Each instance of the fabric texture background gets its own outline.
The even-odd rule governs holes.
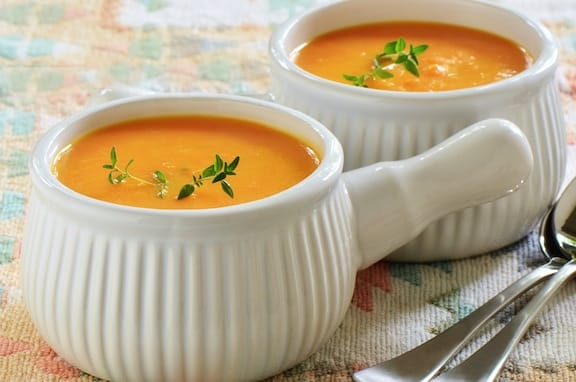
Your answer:
[[[305,9],[330,1],[324,0],[48,0],[0,0],[0,381],[98,381],[64,361],[42,340],[31,321],[23,304],[19,282],[19,254],[30,186],[27,165],[31,150],[40,135],[57,121],[82,109],[90,96],[103,87],[119,84],[160,91],[264,94],[269,80],[267,49],[268,39],[275,25]],[[382,261],[358,274],[355,293],[347,315],[340,328],[324,347],[301,364],[269,380],[274,381],[350,381],[352,372],[390,358],[410,349],[444,330],[543,261],[535,232],[515,244],[495,252],[465,260],[424,264],[401,264]],[[570,283],[550,303],[512,354],[501,377],[500,381],[576,381],[576,283]],[[554,33],[562,47],[562,62],[558,72],[558,81],[565,113],[569,149],[567,178],[574,176],[576,133],[576,2],[572,0],[494,0],[511,5],[541,21]],[[458,358],[470,353],[501,327],[527,300],[523,299],[509,306]]]

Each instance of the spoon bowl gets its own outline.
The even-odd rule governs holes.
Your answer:
[[[558,201],[554,212],[554,216],[551,223],[552,227],[551,227],[557,247],[564,255],[570,258],[574,258],[576,254],[576,187],[571,187],[572,183],[566,187],[566,188],[562,194],[562,196]]]
[[[540,248],[543,254],[550,259],[551,259],[557,256],[567,259],[566,261],[570,260],[570,256],[569,256],[562,251],[558,243],[556,236],[553,219],[555,210],[555,206],[552,206],[546,213],[542,218],[539,228],[539,235],[538,239]]]

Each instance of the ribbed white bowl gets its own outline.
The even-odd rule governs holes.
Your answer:
[[[92,375],[116,381],[237,381],[262,379],[303,360],[324,343],[341,322],[351,299],[359,259],[351,204],[341,180],[342,154],[339,143],[315,121],[282,108],[240,98],[211,96],[187,96],[153,97],[107,105],[93,112],[88,110],[56,126],[37,145],[31,167],[33,186],[25,228],[21,269],[23,295],[32,319],[44,339],[67,361]],[[263,200],[226,208],[203,210],[153,210],[109,204],[79,195],[58,182],[49,170],[55,155],[72,138],[102,125],[131,118],[184,112],[218,114],[259,120],[280,128],[288,124],[293,134],[299,133],[321,151],[324,160],[313,176],[284,192]]]
[[[378,165],[342,174],[343,158],[340,143],[323,125],[303,114],[272,103],[231,96],[152,95],[122,100],[86,110],[56,125],[42,137],[34,149],[30,169],[32,188],[22,247],[21,268],[23,297],[31,317],[43,338],[61,357],[90,374],[115,381],[239,381],[258,380],[277,373],[305,359],[328,339],[342,320],[351,300],[356,271],[377,261],[418,234],[432,220],[463,207],[493,199],[519,188],[533,165],[528,141],[517,127],[501,119],[473,126],[420,157],[391,164]],[[148,115],[171,115],[184,113],[216,115],[255,120],[299,137],[317,149],[323,160],[310,176],[285,191],[257,201],[220,208],[200,210],[157,210],[116,205],[89,198],[64,187],[50,170],[56,155],[74,138],[104,125]],[[444,178],[459,179],[485,160],[486,149],[492,152],[489,169],[467,179],[464,187],[439,188],[438,182],[424,182],[421,174],[433,172]],[[523,158],[515,165],[501,168],[513,155]],[[488,184],[485,190],[478,190],[478,184]],[[424,185],[436,191],[423,192]]]
[[[184,230],[171,227],[179,222],[158,220],[145,235],[132,235],[126,227],[139,222],[122,219],[116,222],[107,214],[83,213],[84,224],[78,221],[77,211],[64,209],[58,204],[38,201],[44,197],[35,192],[31,199],[23,262],[23,286],[31,316],[41,334],[63,358],[91,374],[115,381],[236,381],[261,379],[302,361],[326,341],[340,323],[349,305],[356,269],[352,262],[350,241],[335,239],[350,235],[348,200],[335,196],[325,203],[314,213],[303,217],[287,216],[283,222],[256,219],[250,223],[263,227],[258,233],[240,238],[235,235],[216,241],[209,235],[203,241],[191,226]],[[230,224],[238,227],[220,226],[222,232],[237,232],[245,219],[233,219]],[[94,224],[106,228],[95,231]]]
[[[470,0],[352,0],[319,8],[290,20],[275,31],[270,43],[271,63],[271,94],[276,102],[300,110],[324,123],[341,140],[345,155],[344,169],[350,169],[376,162],[403,159],[420,153],[474,122],[495,117],[507,119],[518,125],[529,139],[535,159],[534,171],[520,191],[495,202],[457,212],[432,224],[418,237],[392,255],[390,259],[402,261],[423,261],[461,258],[486,252],[511,244],[527,234],[554,199],[562,182],[565,168],[565,133],[558,91],[554,78],[558,57],[558,49],[550,33],[543,27],[515,11],[487,2]],[[416,93],[385,91],[355,87],[325,80],[302,70],[291,61],[290,54],[294,49],[321,33],[355,24],[404,19],[433,21],[464,25],[502,34],[524,46],[535,56],[535,63],[521,74],[501,82],[468,89],[431,93]]]

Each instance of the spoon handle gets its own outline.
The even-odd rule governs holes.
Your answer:
[[[508,324],[480,349],[460,364],[438,377],[434,382],[440,382],[495,381],[512,350],[524,335],[534,319],[553,295],[576,274],[576,265],[575,261],[570,261],[559,270],[538,292],[530,301]]]
[[[442,368],[487,321],[519,295],[523,293],[535,285],[553,275],[567,261],[559,258],[552,258],[549,262],[535,269],[509,286],[466,317],[440,334],[410,351],[392,359],[355,373],[352,378],[357,382],[415,381],[428,381],[438,374]]]

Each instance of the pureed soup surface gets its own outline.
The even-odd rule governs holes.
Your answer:
[[[118,204],[159,209],[198,209],[219,207],[256,200],[279,192],[299,182],[315,170],[320,160],[315,150],[298,139],[256,122],[228,118],[204,116],[170,116],[145,119],[131,120],[98,129],[76,139],[60,152],[53,165],[53,173],[66,186],[86,196]],[[237,155],[240,159],[234,175],[226,178],[233,190],[234,198],[230,198],[222,189],[220,183],[212,184],[210,179],[206,179],[201,187],[197,187],[192,195],[177,201],[180,189],[185,184],[193,182],[193,175],[199,176],[204,169],[214,163],[216,154],[230,164]],[[111,147],[115,147],[118,167],[123,170],[132,158],[133,162],[129,167],[130,173],[154,184],[153,173],[158,170],[164,174],[168,183],[168,194],[163,198],[158,197],[156,185],[142,183],[132,179],[116,184],[110,183],[108,179],[109,170],[103,168],[103,164],[111,164]]]
[[[531,65],[533,59],[527,51],[513,42],[499,36],[478,30],[449,24],[403,21],[361,25],[335,31],[316,37],[293,52],[292,60],[303,69],[318,76],[334,81],[352,84],[343,78],[343,74],[358,76],[370,72],[373,58],[382,51],[386,43],[404,38],[408,49],[409,45],[428,45],[427,50],[418,55],[420,77],[416,77],[399,65],[395,65],[389,70],[393,73],[393,78],[367,80],[366,85],[370,88],[404,91],[442,91],[472,87],[497,81],[510,77],[524,70]]]

